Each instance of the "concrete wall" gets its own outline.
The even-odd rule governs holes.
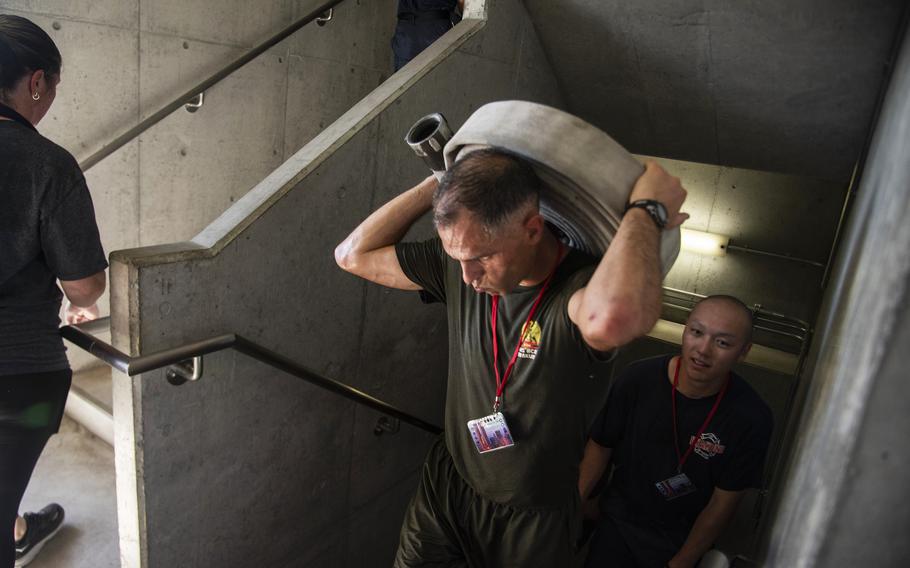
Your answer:
[[[335,9],[334,21],[323,27],[311,24],[207,91],[204,107],[192,115],[181,109],[87,172],[105,251],[110,251],[189,239],[348,108],[388,77],[392,71],[389,43],[394,28],[395,0],[349,0]],[[120,134],[247,50],[313,9],[319,0],[264,0],[255,2],[198,0],[179,2],[171,0],[3,0],[0,11],[28,17],[48,32],[59,46],[65,62],[56,102],[38,128],[82,160]],[[77,368],[90,361],[71,349],[71,360]],[[109,312],[107,295],[98,303],[104,316]]]
[[[910,522],[910,496],[906,482],[910,473],[910,456],[906,442],[910,419],[906,410],[910,397],[906,375],[906,352],[910,336],[910,312],[908,308],[910,273],[910,229],[905,221],[910,213],[910,162],[910,45],[905,34],[850,217],[819,321],[818,336],[810,355],[806,382],[799,393],[799,404],[805,410],[794,430],[795,442],[783,480],[784,490],[777,496],[774,524],[768,528],[765,559],[768,566],[903,566],[910,557],[910,546],[905,536]]]
[[[525,0],[551,61],[572,111],[611,134],[633,152],[678,159],[829,179],[846,184],[861,151],[888,63],[889,52],[905,2],[898,0],[859,2],[852,0],[681,0],[639,0],[633,3],[619,0]]]
[[[426,52],[335,121],[188,243],[115,253],[113,269],[113,328],[115,345],[136,355],[224,332],[236,332],[329,376],[338,378],[433,422],[442,423],[447,335],[441,306],[421,306],[415,294],[395,292],[368,285],[334,267],[332,248],[369,212],[428,173],[401,140],[414,120],[431,111],[443,111],[456,127],[476,108],[487,101],[519,97],[560,106],[563,101],[523,6],[515,0],[469,1],[466,19]],[[114,383],[119,509],[124,566],[377,566],[390,564],[404,507],[416,487],[416,474],[431,437],[404,424],[397,435],[373,436],[377,414],[230,351],[206,357],[206,378],[179,388],[166,384],[161,371],[142,375],[133,382]],[[428,234],[426,223],[416,233]]]
[[[680,178],[688,193],[684,209],[691,216],[684,226],[689,229],[731,236],[731,244],[825,264],[832,247],[846,188],[844,184],[817,179],[674,160],[656,159],[671,173]],[[739,297],[749,305],[760,304],[766,309],[806,321],[814,321],[821,297],[824,266],[731,249],[724,257],[713,257],[683,250],[665,280],[665,286],[705,295],[725,293]]]

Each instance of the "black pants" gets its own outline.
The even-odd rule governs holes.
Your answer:
[[[392,48],[394,56],[394,68],[396,72],[454,26],[449,18],[429,18],[427,19],[399,19],[392,41]]]
[[[644,525],[613,518],[607,514],[601,519],[593,536],[589,550],[585,568],[664,568],[668,562],[682,546],[687,535],[686,531],[668,529]]]
[[[37,461],[48,440],[59,428],[67,395],[71,384],[71,371],[67,369],[53,372],[0,376],[0,568],[13,568],[15,559],[14,526],[21,501]]]

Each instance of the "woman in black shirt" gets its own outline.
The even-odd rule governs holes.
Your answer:
[[[70,302],[66,315],[68,324],[97,316],[96,301],[104,291],[106,260],[100,242],[91,199],[79,166],[69,153],[40,135],[35,127],[52,105],[60,78],[62,59],[52,39],[31,21],[17,16],[0,15],[0,568],[26,565],[63,523],[63,509],[54,503],[37,513],[18,514],[18,508],[35,465],[50,436],[58,431],[72,376],[58,329],[62,296],[66,295]]]

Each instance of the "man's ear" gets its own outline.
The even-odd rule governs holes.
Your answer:
[[[533,244],[538,243],[542,238],[545,226],[545,221],[542,215],[538,211],[528,213],[524,223],[524,228],[529,240]]]
[[[750,351],[753,344],[752,342],[748,342],[743,348],[738,358],[737,357],[737,362],[743,362],[746,357]]]

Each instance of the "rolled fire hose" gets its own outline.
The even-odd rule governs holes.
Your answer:
[[[439,177],[456,161],[472,151],[487,147],[498,147],[525,158],[532,164],[545,186],[541,194],[541,213],[569,245],[599,257],[605,252],[617,230],[634,184],[645,168],[639,161],[604,132],[572,115],[544,105],[522,101],[501,101],[487,104],[476,110],[453,136],[442,114],[436,113],[420,119],[408,133],[405,140]],[[667,274],[679,254],[680,232],[676,229],[662,231],[660,250],[662,273]]]

